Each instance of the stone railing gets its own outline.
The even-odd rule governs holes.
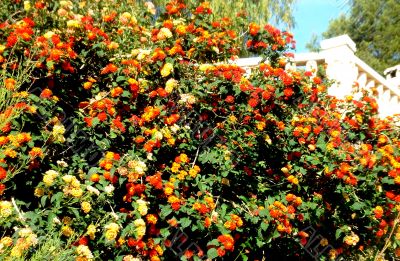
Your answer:
[[[387,79],[383,77],[354,54],[356,47],[355,43],[346,35],[341,36],[321,41],[321,52],[302,53],[296,54],[293,60],[287,64],[287,69],[296,69],[296,67],[304,67],[309,71],[316,71],[318,66],[325,63],[327,76],[336,82],[328,89],[328,94],[341,98],[351,95],[356,99],[360,97],[362,90],[368,90],[376,99],[379,106],[379,113],[381,117],[397,114],[400,114],[400,92],[396,81]],[[249,70],[260,62],[261,58],[256,57],[252,58],[245,58],[239,59],[236,63],[247,70]]]

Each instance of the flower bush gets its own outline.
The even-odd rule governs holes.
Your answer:
[[[285,69],[295,43],[291,34],[268,25],[262,26],[249,22],[243,17],[216,19],[207,1],[194,7],[181,1],[171,1],[165,7],[157,8],[149,2],[121,1],[29,1],[5,0],[0,21],[0,62],[3,70],[1,85],[2,97],[0,143],[0,253],[5,259],[30,258],[38,247],[51,235],[73,260],[168,260],[172,259],[201,260],[217,258],[255,260],[261,257],[307,259],[314,257],[324,260],[365,255],[383,259],[398,256],[400,252],[400,189],[400,140],[395,118],[378,119],[376,101],[365,92],[358,101],[349,96],[343,100],[326,95],[331,82],[322,73]],[[261,55],[264,61],[249,73],[231,62],[244,50]],[[239,23],[248,29],[245,35],[239,35],[232,29]]]

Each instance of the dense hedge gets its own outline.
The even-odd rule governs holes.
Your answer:
[[[10,260],[31,258],[38,249],[53,248],[45,243],[54,240],[57,250],[42,251],[49,257],[82,260],[149,260],[202,259],[247,260],[289,258],[297,260],[355,258],[393,257],[399,255],[400,171],[399,131],[394,119],[378,119],[377,102],[365,91],[359,101],[348,96],[344,101],[328,96],[326,91],[331,84],[321,72],[284,69],[295,43],[292,36],[269,25],[248,24],[244,16],[216,20],[207,2],[192,7],[175,0],[162,8],[156,8],[150,3],[123,1],[19,1],[5,0],[0,19],[1,104],[0,159],[0,256]],[[263,56],[263,62],[249,73],[231,63],[243,50]],[[233,30],[239,26],[248,28],[245,35],[239,35]]]

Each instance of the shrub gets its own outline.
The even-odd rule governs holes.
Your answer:
[[[324,76],[305,71],[284,69],[294,43],[292,35],[268,25],[262,27],[250,22],[246,35],[237,35],[232,28],[233,20],[226,18],[216,20],[207,2],[192,7],[175,0],[158,10],[149,3],[132,5],[131,1],[90,1],[75,3],[68,1],[47,1],[25,2],[6,0],[3,10],[18,10],[10,20],[0,22],[0,57],[5,77],[3,91],[19,69],[35,64],[14,94],[24,100],[17,105],[22,111],[0,132],[0,223],[3,233],[0,243],[0,253],[11,258],[30,258],[47,235],[55,235],[55,247],[76,260],[199,259],[224,257],[228,259],[287,258],[306,259],[313,257],[325,260],[340,256],[346,258],[366,250],[392,257],[398,254],[400,161],[398,131],[393,119],[378,119],[376,101],[365,92],[358,101],[348,96],[344,101],[326,95],[330,83]],[[243,49],[261,55],[264,61],[249,73],[231,62]]]

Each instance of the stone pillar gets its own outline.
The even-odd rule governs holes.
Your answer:
[[[328,78],[337,80],[335,81],[337,82],[328,89],[328,94],[335,96],[342,99],[346,96],[352,94],[353,85],[357,80],[358,73],[358,69],[355,63],[354,57],[354,53],[356,50],[356,46],[355,44],[348,35],[342,35],[337,37],[324,40],[321,43],[321,52],[325,58],[325,62],[327,63],[327,69],[326,71]]]

